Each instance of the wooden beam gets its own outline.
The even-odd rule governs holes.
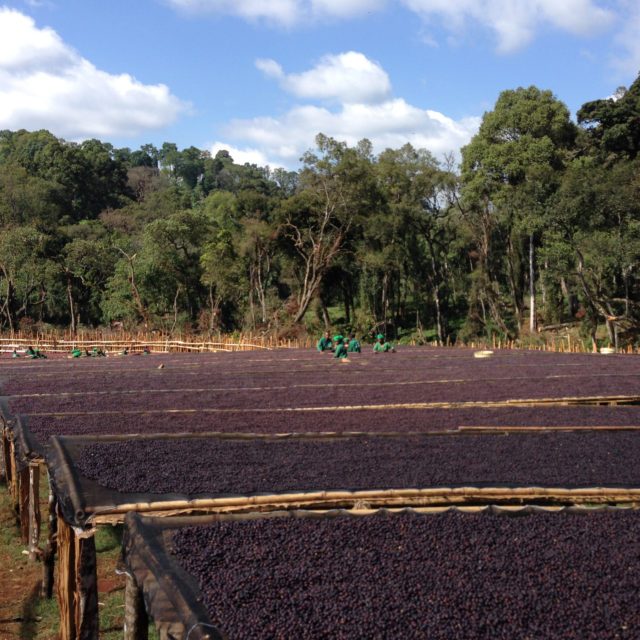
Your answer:
[[[99,629],[95,539],[92,531],[85,532],[69,526],[59,514],[58,519],[58,576],[57,591],[60,614],[60,631],[59,640],[98,640]]]
[[[43,575],[41,591],[41,597],[48,599],[52,597],[54,580],[54,569],[55,557],[57,549],[57,524],[56,499],[50,479],[49,481],[48,518],[48,538],[43,555]]]
[[[23,545],[29,545],[29,515],[30,475],[30,467],[28,466],[19,471],[19,488],[18,511]]]
[[[29,468],[29,484],[28,507],[28,532],[29,554],[29,560],[34,561],[40,557],[41,551],[39,548],[39,542],[41,526],[41,518],[39,494],[40,482],[40,467],[39,463],[30,463]]]
[[[144,602],[142,590],[137,585],[133,577],[128,572],[126,576],[125,597],[125,616],[123,640],[148,640],[148,627],[149,621]]]
[[[10,451],[8,438],[6,434],[6,426],[1,429],[0,436],[0,481],[5,481],[9,484],[10,462]]]

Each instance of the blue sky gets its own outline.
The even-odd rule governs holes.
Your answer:
[[[621,85],[630,86],[640,71],[640,1],[634,0],[8,0],[0,2],[0,129],[46,129],[68,141],[95,138],[134,150],[147,143],[175,142],[180,149],[191,146],[213,152],[226,147],[236,161],[296,169],[303,152],[312,147],[315,135],[320,132],[352,144],[365,137],[372,141],[375,152],[409,143],[426,148],[440,158],[466,144],[476,131],[483,113],[492,108],[501,90],[533,85],[553,92],[574,114],[584,102],[609,96]]]

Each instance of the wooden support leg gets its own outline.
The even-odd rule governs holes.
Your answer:
[[[18,504],[18,496],[19,492],[18,487],[19,482],[16,464],[15,447],[13,441],[9,439],[9,458],[8,469],[9,485],[14,507],[15,508]]]
[[[48,519],[48,538],[43,557],[43,576],[41,594],[41,598],[52,598],[54,577],[54,564],[57,546],[57,524],[56,501],[51,482],[49,482]]]
[[[5,434],[6,427],[2,427],[0,430],[0,481],[8,481],[7,472],[8,450],[8,440]]]
[[[148,640],[148,626],[149,622],[147,613],[145,608],[142,590],[139,589],[133,577],[127,574],[126,578],[125,597],[125,611],[124,632],[123,636],[124,640]]]
[[[22,537],[22,541],[25,545],[29,544],[29,521],[30,471],[30,467],[26,467],[19,471],[19,489],[18,512]]]
[[[58,520],[58,554],[59,560],[57,589],[60,614],[60,640],[97,640],[99,631],[95,541],[93,535],[93,531],[85,532],[69,526],[59,515]]]
[[[29,560],[34,561],[38,559],[41,554],[39,547],[39,542],[41,526],[41,518],[39,492],[40,484],[40,467],[39,463],[32,463],[29,467],[29,488],[28,511],[29,529],[28,533],[29,541]]]

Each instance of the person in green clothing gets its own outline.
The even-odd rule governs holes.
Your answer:
[[[11,356],[13,358],[19,358],[20,356],[16,349],[14,349]]]
[[[334,351],[334,345],[331,339],[329,331],[326,331],[323,337],[318,341],[317,346],[317,351]]]
[[[334,357],[339,358],[347,358],[348,354],[347,349],[344,343],[344,339],[342,335],[338,335],[334,336],[333,341],[336,345],[335,350]]]
[[[25,356],[30,358],[32,359],[37,358],[36,352],[35,351],[32,346],[28,346],[26,350],[25,351]]]
[[[75,358],[81,357],[83,354],[82,350],[80,348],[76,347],[74,347],[71,353],[72,357]]]
[[[354,352],[361,353],[361,345],[357,338],[356,338],[355,334],[351,333],[349,337],[348,342],[347,349],[348,347],[348,352]]]
[[[382,352],[396,352],[392,344],[385,340],[385,336],[382,334],[378,334],[376,342],[373,347],[373,353]]]

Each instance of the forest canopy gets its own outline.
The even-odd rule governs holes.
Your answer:
[[[585,103],[573,123],[566,106],[550,92],[533,87],[503,91],[470,143],[461,150],[461,164],[438,160],[427,150],[405,146],[375,155],[368,139],[352,146],[319,133],[297,172],[236,163],[226,150],[213,155],[194,147],[179,150],[174,143],[119,149],[95,139],[77,144],[61,140],[47,131],[0,131],[0,329],[119,326],[176,331],[318,331],[334,325],[369,337],[378,333],[447,343],[494,336],[506,339],[562,323],[579,322],[585,337],[595,339],[597,326],[605,325],[614,344],[635,343],[640,332],[640,156],[640,81],[619,89],[613,97]]]

